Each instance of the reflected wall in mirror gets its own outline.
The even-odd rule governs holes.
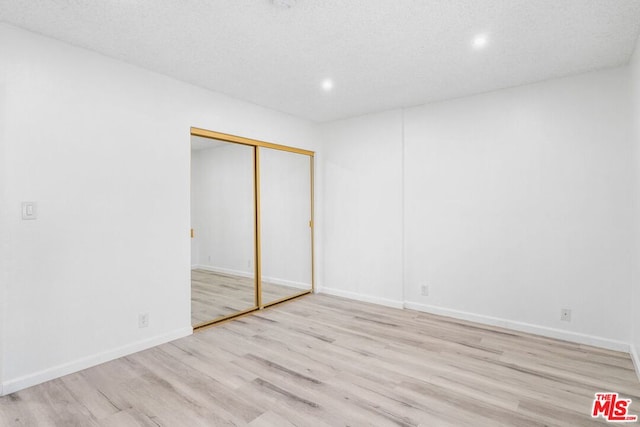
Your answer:
[[[261,279],[262,305],[267,305],[312,290],[312,230],[310,224],[312,218],[311,169],[311,157],[307,155],[260,147],[259,152],[260,193]]]
[[[254,147],[195,136],[191,136],[191,224],[192,228],[191,255],[192,326],[200,326],[221,318],[256,308],[255,251],[255,204]]]

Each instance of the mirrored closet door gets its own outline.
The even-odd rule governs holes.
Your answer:
[[[191,128],[191,285],[192,325],[196,329],[313,292],[313,152],[305,150],[196,128]]]
[[[261,270],[261,279],[262,305],[267,305],[284,300],[303,293],[309,292],[312,288],[311,217],[311,162],[309,156],[296,153],[259,147],[260,169]]]
[[[255,147],[225,142],[218,140],[191,136],[191,222],[192,226],[191,261],[192,326],[197,327],[233,315],[255,309],[257,305],[255,263],[255,184],[254,165]]]

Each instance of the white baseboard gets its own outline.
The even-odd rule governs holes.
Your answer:
[[[254,272],[249,272],[206,265],[193,265],[191,269],[199,269],[224,274],[234,275],[249,278],[254,278]],[[311,288],[311,284],[283,279],[267,276],[262,276],[264,282],[305,290],[309,290]]]
[[[639,355],[638,350],[635,345],[631,344],[630,347],[630,353],[635,369],[635,371],[639,381],[640,381],[640,359]]]
[[[347,298],[364,302],[372,303],[390,307],[402,309],[404,306],[402,301],[398,300],[394,300],[373,296],[366,295],[348,291],[341,290],[333,288],[322,287],[317,289],[316,293],[325,293],[331,295]]]
[[[285,286],[303,290],[311,290],[311,283],[306,283],[293,281],[282,279],[267,276],[263,276],[263,281],[273,284]]]
[[[186,327],[161,335],[146,339],[114,349],[56,366],[31,374],[26,375],[15,379],[3,382],[0,386],[0,397],[53,379],[54,379],[89,368],[112,360],[175,340],[192,334],[194,330],[190,327]]]
[[[479,323],[543,336],[617,351],[630,352],[630,347],[629,343],[609,339],[590,335],[542,326],[467,312],[434,306],[411,302],[404,302],[405,308]]]
[[[192,266],[192,269],[197,269],[214,272],[223,274],[234,275],[242,277],[250,278],[254,277],[255,272],[248,272],[244,271],[225,268],[200,264]]]

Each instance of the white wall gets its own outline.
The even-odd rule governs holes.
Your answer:
[[[400,111],[361,117],[323,126],[325,169],[325,284],[331,291],[370,300],[404,301],[408,307],[476,320],[621,349],[630,341],[631,247],[632,204],[631,197],[633,170],[630,133],[627,68],[603,71],[408,109]],[[574,310],[571,323],[559,321],[561,307]],[[404,236],[404,288],[399,260],[401,236]],[[420,296],[420,285],[429,285],[429,296]]]
[[[402,306],[402,130],[401,111],[393,111],[321,125],[324,183],[323,209],[324,227],[323,237],[324,277],[322,291],[338,295],[394,306]]]
[[[225,142],[212,148],[192,151],[191,164],[191,185],[192,189],[191,212],[191,225],[195,232],[194,242],[195,249],[192,253],[192,267],[201,268],[208,268],[249,277],[254,277],[254,230],[255,226],[254,213],[253,147]]]
[[[604,71],[411,109],[406,112],[405,133],[405,180],[406,270],[405,297],[408,302],[430,305],[424,308],[443,309],[518,322],[509,326],[525,328],[529,325],[554,329],[558,337],[566,336],[560,331],[628,343],[630,338],[631,248],[633,162],[629,123],[628,82],[627,69]],[[561,308],[572,308],[571,323],[559,321]],[[418,294],[421,283],[429,284],[429,297]]]
[[[8,250],[7,206],[6,201],[7,197],[6,192],[6,171],[5,138],[4,131],[6,120],[6,93],[5,80],[6,80],[4,63],[0,60],[0,255],[6,254]],[[4,356],[4,319],[6,312],[6,304],[5,287],[4,285],[7,281],[7,273],[8,269],[7,260],[4,256],[0,256],[0,396],[3,396],[3,384],[2,380],[3,376]],[[2,45],[0,40],[0,47]]]
[[[130,352],[190,333],[189,238],[189,126],[195,126],[313,150],[315,135],[312,123],[216,94],[114,60],[3,24],[0,28],[0,69],[8,69],[0,85],[5,88],[3,180],[7,186],[2,208],[8,214],[1,233],[9,242],[0,248],[0,259],[6,260],[6,280],[2,281],[4,320],[2,381],[5,393]],[[39,220],[20,221],[20,201],[31,200],[39,202]],[[142,311],[150,314],[150,326],[138,330],[138,314]]]
[[[631,302],[633,315],[632,320],[633,329],[632,352],[636,366],[636,370],[640,379],[640,214],[640,110],[640,37],[636,44],[636,48],[630,66],[632,84],[633,112],[633,123],[635,131],[635,167],[636,171],[635,182],[635,201],[636,205],[634,218],[635,222],[635,237],[634,278],[632,298]]]

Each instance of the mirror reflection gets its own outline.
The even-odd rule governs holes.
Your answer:
[[[191,136],[191,220],[192,224],[191,257],[192,325],[199,326],[220,318],[256,307],[255,260],[254,147]]]
[[[266,305],[312,290],[311,215],[311,168],[310,157],[306,155],[259,147],[260,167],[260,211],[261,233],[261,282],[262,304]]]

